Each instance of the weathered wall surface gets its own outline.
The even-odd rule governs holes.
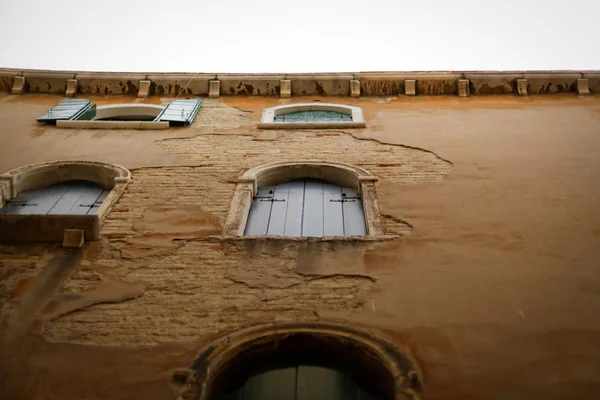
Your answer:
[[[188,366],[202,343],[223,333],[270,321],[336,321],[357,325],[389,337],[412,355],[421,370],[426,399],[530,398],[535,399],[593,398],[600,388],[600,324],[596,316],[600,301],[600,214],[597,209],[598,199],[600,100],[567,94],[545,97],[335,99],[340,102],[362,106],[369,128],[349,131],[259,131],[255,126],[264,107],[312,98],[285,100],[243,97],[207,99],[192,127],[162,131],[118,131],[64,130],[35,124],[35,118],[62,98],[49,95],[10,96],[0,93],[1,172],[29,163],[66,158],[115,162],[132,169],[133,181],[104,222],[101,241],[86,244],[81,261],[68,261],[69,251],[54,244],[0,243],[0,294],[3,344],[0,348],[0,392],[3,398],[115,398],[176,398],[170,377],[174,368]],[[340,161],[362,166],[379,177],[377,189],[386,231],[401,237],[387,241],[221,240],[219,236],[239,174],[249,168],[268,162],[300,158]],[[143,100],[116,96],[90,98],[97,103],[135,102],[159,103],[170,99],[158,96]],[[67,257],[56,265],[49,262],[56,255]]]

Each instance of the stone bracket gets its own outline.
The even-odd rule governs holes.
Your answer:
[[[148,97],[150,93],[151,81],[149,80],[140,80],[139,83],[139,91],[137,97],[140,98],[146,98]]]
[[[356,80],[350,80],[350,97],[355,97],[353,98],[360,97],[360,81]]]
[[[577,82],[577,93],[580,95],[588,95],[590,94],[589,87],[589,83],[588,79],[578,79]]]
[[[283,98],[290,98],[291,96],[291,80],[280,80],[280,97]]]
[[[213,80],[209,81],[209,97],[212,98],[216,98],[220,96],[220,81],[218,80]]]
[[[416,80],[406,80],[404,81],[405,89],[405,94],[409,96],[415,96],[416,94]]]
[[[75,79],[68,79],[67,81],[67,85],[65,95],[65,97],[72,97],[76,94],[77,90],[78,81]]]
[[[528,83],[527,79],[517,79],[517,89],[518,95],[523,96],[527,96],[528,94]]]
[[[62,247],[71,248],[81,248],[85,241],[85,234],[83,230],[79,229],[65,229],[64,232]]]
[[[25,77],[21,76],[15,76],[14,81],[12,89],[12,94],[15,95],[19,95],[23,94],[25,85]]]
[[[470,97],[469,80],[467,79],[459,79],[458,82],[458,96],[461,97]]]

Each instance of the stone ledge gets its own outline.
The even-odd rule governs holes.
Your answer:
[[[98,121],[58,120],[56,126],[57,128],[68,129],[112,129],[116,130],[120,129],[141,130],[161,130],[168,129],[170,126],[168,122],[138,121]]]

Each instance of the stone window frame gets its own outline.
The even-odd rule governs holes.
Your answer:
[[[371,381],[377,380],[377,384],[388,397],[395,400],[422,400],[422,385],[420,369],[410,353],[399,347],[389,339],[358,327],[338,323],[320,322],[278,322],[259,325],[225,335],[203,346],[189,368],[175,371],[173,378],[177,383],[186,385],[184,390],[185,398],[200,400],[208,400],[218,393],[223,384],[232,373],[237,377],[239,369],[253,358],[274,355],[282,349],[305,349],[309,351],[323,351],[343,359],[351,359],[356,362],[348,363],[348,368],[364,369],[370,372],[365,378]]]
[[[0,175],[0,206],[3,207],[7,200],[17,196],[19,192],[41,188],[65,181],[82,180],[94,183],[111,192],[104,200],[94,215],[26,215],[4,214],[0,215],[0,240],[39,241],[63,241],[66,230],[74,229],[83,231],[85,240],[98,240],[100,236],[100,227],[103,220],[111,208],[124,192],[132,178],[129,170],[120,165],[100,162],[84,161],[51,161],[20,167]]]
[[[259,187],[272,185],[297,179],[310,178],[324,180],[343,187],[355,187],[359,192],[362,202],[365,218],[366,236],[336,236],[317,238],[321,240],[358,240],[369,240],[387,238],[384,233],[375,184],[378,178],[362,168],[344,163],[313,160],[305,160],[303,161],[287,161],[264,164],[250,169],[236,180],[237,185],[232,199],[230,209],[223,230],[223,236],[230,238],[249,239],[262,238],[266,236],[244,236],[245,229],[251,205]],[[306,237],[269,236],[270,239],[283,239],[306,240]]]
[[[261,120],[258,124],[258,128],[263,129],[324,129],[335,128],[339,129],[352,128],[365,128],[366,124],[361,107],[334,103],[328,103],[314,102],[312,103],[299,103],[277,106],[264,109],[262,113]],[[299,111],[332,111],[350,115],[352,116],[352,121],[312,122],[275,122],[275,116]]]
[[[124,117],[132,115],[140,115],[140,112],[157,117],[164,109],[166,105],[145,104],[131,103],[123,103],[121,104],[114,104],[99,106],[96,107],[96,116],[90,120],[58,120],[56,123],[57,128],[86,129],[134,129],[138,130],[153,129],[168,129],[170,126],[169,122],[162,121],[102,121],[97,119],[123,116]]]

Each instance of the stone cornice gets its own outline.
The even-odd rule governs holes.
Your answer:
[[[12,69],[0,69],[0,90],[15,94],[38,93],[65,94],[70,84],[69,94],[94,95],[157,95],[166,96],[189,95],[208,96],[210,91],[212,97],[234,95],[279,96],[282,80],[286,82],[285,97],[308,95],[337,96],[451,95],[462,96],[492,94],[541,94],[567,92],[586,94],[600,92],[600,71],[422,71],[400,72],[285,73],[234,74],[220,73],[146,73],[112,72],[55,71]]]

